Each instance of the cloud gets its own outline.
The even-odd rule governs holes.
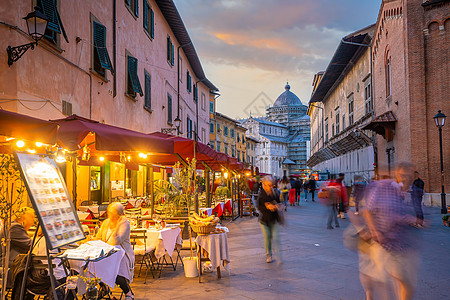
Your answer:
[[[340,0],[222,0],[174,0],[193,41],[208,77],[222,91],[222,97],[230,101],[240,98],[236,105],[226,105],[223,112],[233,116],[241,112],[243,107],[263,90],[274,99],[282,92],[286,80],[290,79],[293,92],[295,92],[305,104],[310,96],[312,78],[315,73],[325,69],[342,37],[375,22],[379,7],[380,1]],[[243,89],[247,92],[239,94]],[[242,100],[242,94],[247,98]]]

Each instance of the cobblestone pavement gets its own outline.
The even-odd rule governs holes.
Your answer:
[[[230,231],[228,235],[231,260],[231,275],[222,269],[222,279],[217,279],[215,271],[202,277],[202,283],[198,284],[198,278],[186,278],[182,268],[164,270],[160,279],[148,279],[144,286],[142,277],[136,278],[132,285],[133,290],[137,299],[259,299],[364,299],[364,293],[359,281],[357,254],[345,248],[342,241],[342,233],[349,223],[347,219],[341,221],[341,228],[325,230],[325,208],[316,202],[308,202],[299,207],[288,207],[287,224],[281,230],[281,242],[282,264],[266,264],[261,231],[257,218],[241,218],[228,224]],[[419,238],[421,246],[421,263],[418,283],[414,299],[448,299],[450,278],[450,228],[443,226],[439,208],[425,208],[425,217],[430,223],[427,228],[420,230]],[[182,256],[189,256],[189,251],[183,251]]]

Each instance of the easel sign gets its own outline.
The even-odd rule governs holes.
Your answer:
[[[79,219],[63,178],[54,160],[48,156],[44,155],[15,152],[15,156],[30,199],[37,216],[48,245],[51,250],[69,244],[85,239],[85,236]]]

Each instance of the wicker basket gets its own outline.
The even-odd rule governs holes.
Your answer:
[[[201,226],[190,223],[190,226],[193,231],[199,235],[208,235],[216,228],[216,224],[210,224],[205,226],[201,225]]]

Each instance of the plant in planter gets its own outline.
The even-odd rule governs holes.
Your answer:
[[[228,188],[228,187],[223,186],[219,186],[216,191],[217,198],[218,197],[222,199],[226,198],[231,196],[231,194]]]
[[[444,215],[442,218],[444,226],[449,226],[450,219],[450,215],[446,214],[448,215]]]
[[[86,290],[86,292],[84,296],[86,300],[97,300],[98,298],[98,290],[97,286],[101,281],[101,279],[97,277],[85,277],[81,275],[78,275],[79,278],[83,280],[86,284],[87,285]]]

